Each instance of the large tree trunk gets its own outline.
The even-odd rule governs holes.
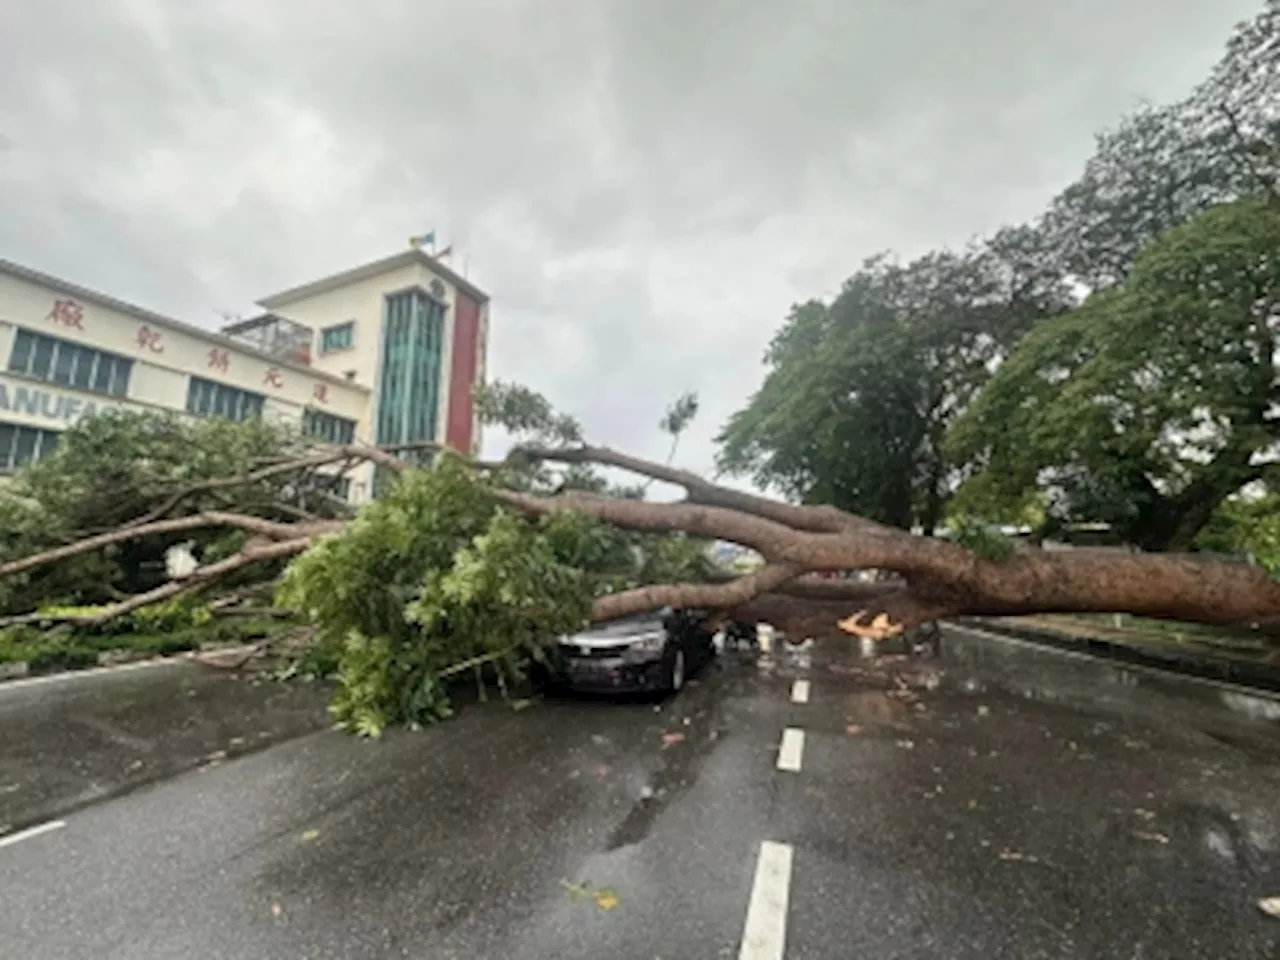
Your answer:
[[[958,615],[1013,615],[1043,612],[1125,612],[1158,618],[1225,624],[1280,625],[1280,584],[1257,567],[1201,562],[1175,555],[1129,555],[1097,550],[1026,551],[1005,562],[984,559],[959,546],[894,529],[827,507],[798,507],[714,485],[698,476],[600,448],[585,447],[566,451],[527,451],[534,458],[620,467],[685,487],[687,498],[677,503],[659,504],[571,493],[548,499],[502,491],[497,496],[511,508],[536,516],[560,510],[577,510],[622,527],[657,532],[678,531],[737,543],[756,549],[769,563],[756,582],[664,588],[663,603],[734,607],[764,619],[803,623],[809,633],[847,632],[884,637],[923,622]],[[808,571],[885,569],[901,575],[900,584],[833,583],[823,599],[786,590]],[[614,616],[653,607],[652,588],[612,596],[597,606],[598,616]],[[739,594],[749,586],[754,596],[745,602]],[[763,587],[777,580],[782,587]]]
[[[1051,612],[1126,612],[1153,617],[1224,624],[1280,625],[1280,584],[1256,567],[1198,562],[1172,555],[1126,555],[1092,550],[1022,551],[1006,562],[985,559],[957,545],[896,529],[826,506],[799,506],[716,485],[697,475],[602,448],[582,447],[565,450],[521,450],[502,464],[473,464],[495,478],[495,497],[508,508],[532,516],[576,510],[623,528],[660,533],[681,531],[699,537],[725,540],[756,549],[767,561],[762,570],[718,583],[652,585],[599,598],[591,615],[599,620],[670,605],[713,608],[773,623],[796,636],[820,636],[842,632],[882,639],[921,623],[964,614],[1009,615]],[[93,623],[206,584],[248,565],[301,552],[317,538],[343,529],[343,521],[285,523],[237,514],[209,511],[182,518],[155,517],[0,566],[0,577],[22,573],[94,550],[140,537],[216,527],[238,527],[255,535],[239,554],[92,615]],[[685,488],[686,498],[672,504],[572,492],[546,497],[503,488],[500,475],[516,458],[620,468]],[[888,570],[897,576],[889,581],[822,580],[809,574],[835,570]],[[385,451],[349,449],[346,456],[366,458],[396,472],[412,468]]]

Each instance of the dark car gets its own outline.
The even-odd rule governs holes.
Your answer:
[[[535,678],[545,686],[595,692],[674,692],[680,690],[687,679],[714,658],[716,651],[713,634],[705,625],[705,615],[698,611],[668,611],[648,613],[597,624],[579,633],[560,637],[548,654],[548,662],[535,672]]]

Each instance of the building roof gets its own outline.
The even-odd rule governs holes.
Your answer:
[[[368,391],[369,387],[351,381],[342,376],[322,371],[309,365],[295,363],[265,351],[257,350],[240,341],[180,320],[163,315],[91,289],[7,260],[0,258],[0,272],[55,290],[76,299],[94,303],[105,308],[128,314],[153,324],[203,339],[212,345],[227,348],[265,360],[274,365],[297,371],[333,383]]]
[[[372,262],[262,298],[256,302],[268,310],[280,309],[290,303],[321,294],[413,264],[420,264],[467,293],[481,303],[487,302],[490,298],[488,294],[420,249],[412,248],[388,257]]]

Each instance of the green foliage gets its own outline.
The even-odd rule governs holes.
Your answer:
[[[303,443],[291,429],[255,420],[235,423],[218,419],[197,420],[169,414],[111,411],[83,419],[63,434],[56,450],[49,456],[24,468],[0,493],[0,561],[26,556],[136,518],[164,504],[175,492],[198,481],[247,473],[262,460],[301,454]],[[138,593],[165,580],[164,553],[170,546],[188,540],[206,563],[231,554],[243,541],[243,534],[211,531],[145,538],[0,581],[0,613],[26,612],[46,603],[97,605],[123,593]],[[281,475],[268,481],[191,497],[178,508],[177,514],[213,507],[279,519],[272,505],[296,476]],[[303,485],[291,495],[296,504],[323,516],[334,516],[334,505]]]
[[[1032,321],[1059,308],[1063,295],[1053,284],[1043,285],[1032,271],[1033,256],[1016,232],[1008,232],[986,248],[962,254],[931,254],[902,267],[884,255],[867,261],[830,305],[815,301],[796,306],[765,354],[769,372],[762,387],[720,433],[720,468],[804,502],[824,502],[903,528],[918,522],[930,530],[941,518],[954,471],[939,445],[946,426],[987,378],[990,367]]]
[[[950,538],[956,543],[967,548],[982,558],[998,562],[1005,562],[1012,559],[1016,553],[1013,540],[993,528],[985,521],[967,516],[958,516],[952,519],[950,526]]]
[[[1093,296],[1079,308],[1042,324],[1029,333],[951,430],[947,450],[952,458],[977,464],[975,499],[1008,511],[1039,488],[1052,494],[1048,512],[1059,521],[1106,521],[1130,540],[1150,549],[1187,548],[1218,502],[1262,475],[1259,456],[1275,441],[1269,410],[1275,394],[1274,348],[1280,328],[1280,206],[1268,201],[1245,200],[1211,209],[1186,225],[1170,230],[1143,252],[1124,284]]]
[[[596,596],[657,580],[703,578],[709,570],[703,542],[681,536],[637,536],[571,511],[530,520],[501,509],[488,482],[454,455],[445,455],[433,469],[409,471],[384,496],[367,505],[344,532],[325,539],[290,564],[280,588],[278,603],[301,611],[317,627],[319,644],[292,673],[336,672],[341,686],[331,709],[344,727],[374,737],[392,723],[426,724],[450,715],[449,681],[483,665],[503,683],[516,680],[549,638],[579,628]]]
[[[676,437],[684,431],[696,416],[699,409],[699,401],[696,393],[690,391],[680,395],[665,412],[659,426],[662,431]]]
[[[1058,270],[1097,291],[1124,281],[1143,250],[1166,230],[1187,223],[1212,207],[1250,197],[1276,197],[1280,178],[1280,85],[1277,52],[1280,48],[1280,4],[1269,0],[1261,14],[1234,30],[1223,56],[1209,75],[1186,99],[1168,105],[1144,107],[1098,138],[1097,147],[1081,176],[1057,197],[1037,226]]]
[[[582,443],[582,430],[577,420],[570,416],[558,413],[544,396],[522,385],[499,381],[476,386],[474,393],[478,416],[485,423],[500,425],[513,434],[519,435],[534,443],[557,446]]]
[[[388,723],[426,723],[448,716],[451,708],[444,679],[452,667],[471,661],[486,662],[513,679],[541,640],[580,624],[597,585],[582,568],[563,561],[584,563],[608,558],[611,549],[592,527],[554,516],[540,525],[500,511],[488,487],[459,459],[449,454],[433,470],[408,472],[384,497],[366,506],[347,531],[325,539],[292,563],[280,589],[280,603],[303,611],[318,627],[321,645],[337,664],[341,689],[331,709],[345,726],[365,735],[377,735]]]
[[[1197,537],[1196,546],[1201,549],[1219,553],[1236,553],[1247,554],[1274,576],[1280,576],[1280,493],[1273,492],[1257,497],[1235,496],[1222,502]]]

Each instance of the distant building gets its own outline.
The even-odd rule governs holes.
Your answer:
[[[261,299],[266,314],[232,323],[219,332],[209,331],[1,259],[0,263],[0,475],[52,451],[62,431],[82,417],[109,408],[168,410],[238,420],[262,416],[296,424],[308,435],[333,443],[444,443],[470,453],[479,449],[479,427],[472,401],[472,388],[485,377],[489,296],[421,250],[413,249]],[[372,468],[366,465],[351,472],[347,495],[356,503],[372,495]]]

